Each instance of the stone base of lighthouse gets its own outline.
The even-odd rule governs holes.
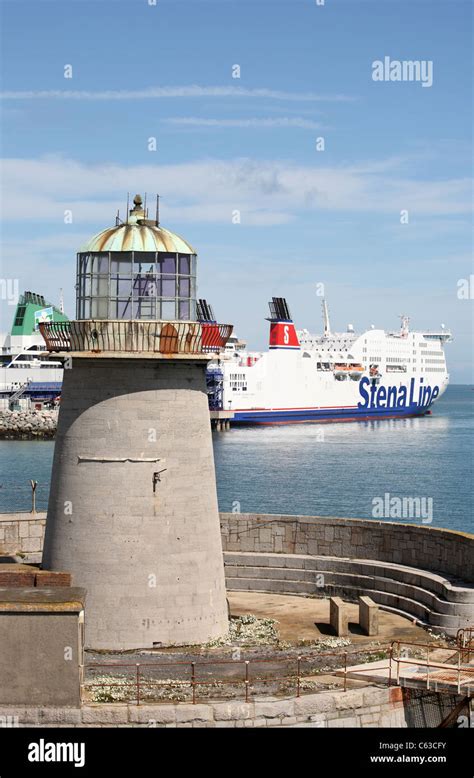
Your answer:
[[[210,423],[205,383],[206,359],[154,359],[126,357],[97,357],[73,357],[71,369],[65,369],[43,555],[43,567],[71,571],[74,585],[87,588],[86,646],[99,649],[119,649],[203,643],[227,632],[227,607]]]

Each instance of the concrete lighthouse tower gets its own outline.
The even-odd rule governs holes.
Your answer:
[[[126,220],[94,236],[77,254],[77,320],[40,325],[48,349],[66,356],[42,566],[70,571],[75,585],[87,588],[86,646],[117,649],[201,643],[221,635],[228,629],[224,575],[205,372],[210,353],[225,345],[232,327],[196,320],[196,252],[187,242],[148,219],[139,194]]]

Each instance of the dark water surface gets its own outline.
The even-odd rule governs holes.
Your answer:
[[[309,424],[236,428],[224,433],[213,433],[220,510],[229,512],[239,504],[242,512],[260,512],[371,518],[374,498],[397,497],[422,498],[426,516],[432,512],[432,522],[407,517],[403,519],[435,526],[474,532],[473,501],[473,474],[474,392],[470,386],[451,386],[436,405],[431,416],[415,419],[343,423]],[[37,506],[40,511],[46,509],[54,444],[50,441],[0,441],[0,513],[30,508],[30,478],[38,481]]]

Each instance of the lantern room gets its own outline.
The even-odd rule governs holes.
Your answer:
[[[179,321],[196,320],[196,252],[192,246],[179,236],[159,226],[158,209],[154,220],[148,219],[148,213],[140,195],[136,195],[126,222],[121,222],[118,215],[115,226],[104,230],[89,240],[80,250],[77,256],[76,319],[133,320],[143,319]]]

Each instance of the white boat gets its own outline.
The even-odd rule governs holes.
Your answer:
[[[0,406],[6,408],[14,406],[28,406],[33,402],[54,402],[61,390],[63,370],[61,361],[48,359],[44,342],[38,328],[39,323],[43,321],[68,321],[61,308],[48,303],[43,296],[32,292],[26,292],[19,298],[14,314],[11,331],[0,336],[1,340],[0,389]]]
[[[262,424],[341,421],[407,417],[426,414],[444,392],[449,382],[444,350],[445,343],[452,340],[451,333],[442,326],[438,331],[410,331],[408,317],[403,316],[400,329],[395,333],[373,328],[358,334],[350,324],[345,332],[331,332],[327,303],[323,300],[324,331],[317,336],[305,329],[296,330],[285,300],[274,297],[270,305],[270,326],[269,349],[265,352],[251,352],[241,346],[232,348],[232,343],[210,364],[208,372],[209,407],[233,412],[232,424]]]

